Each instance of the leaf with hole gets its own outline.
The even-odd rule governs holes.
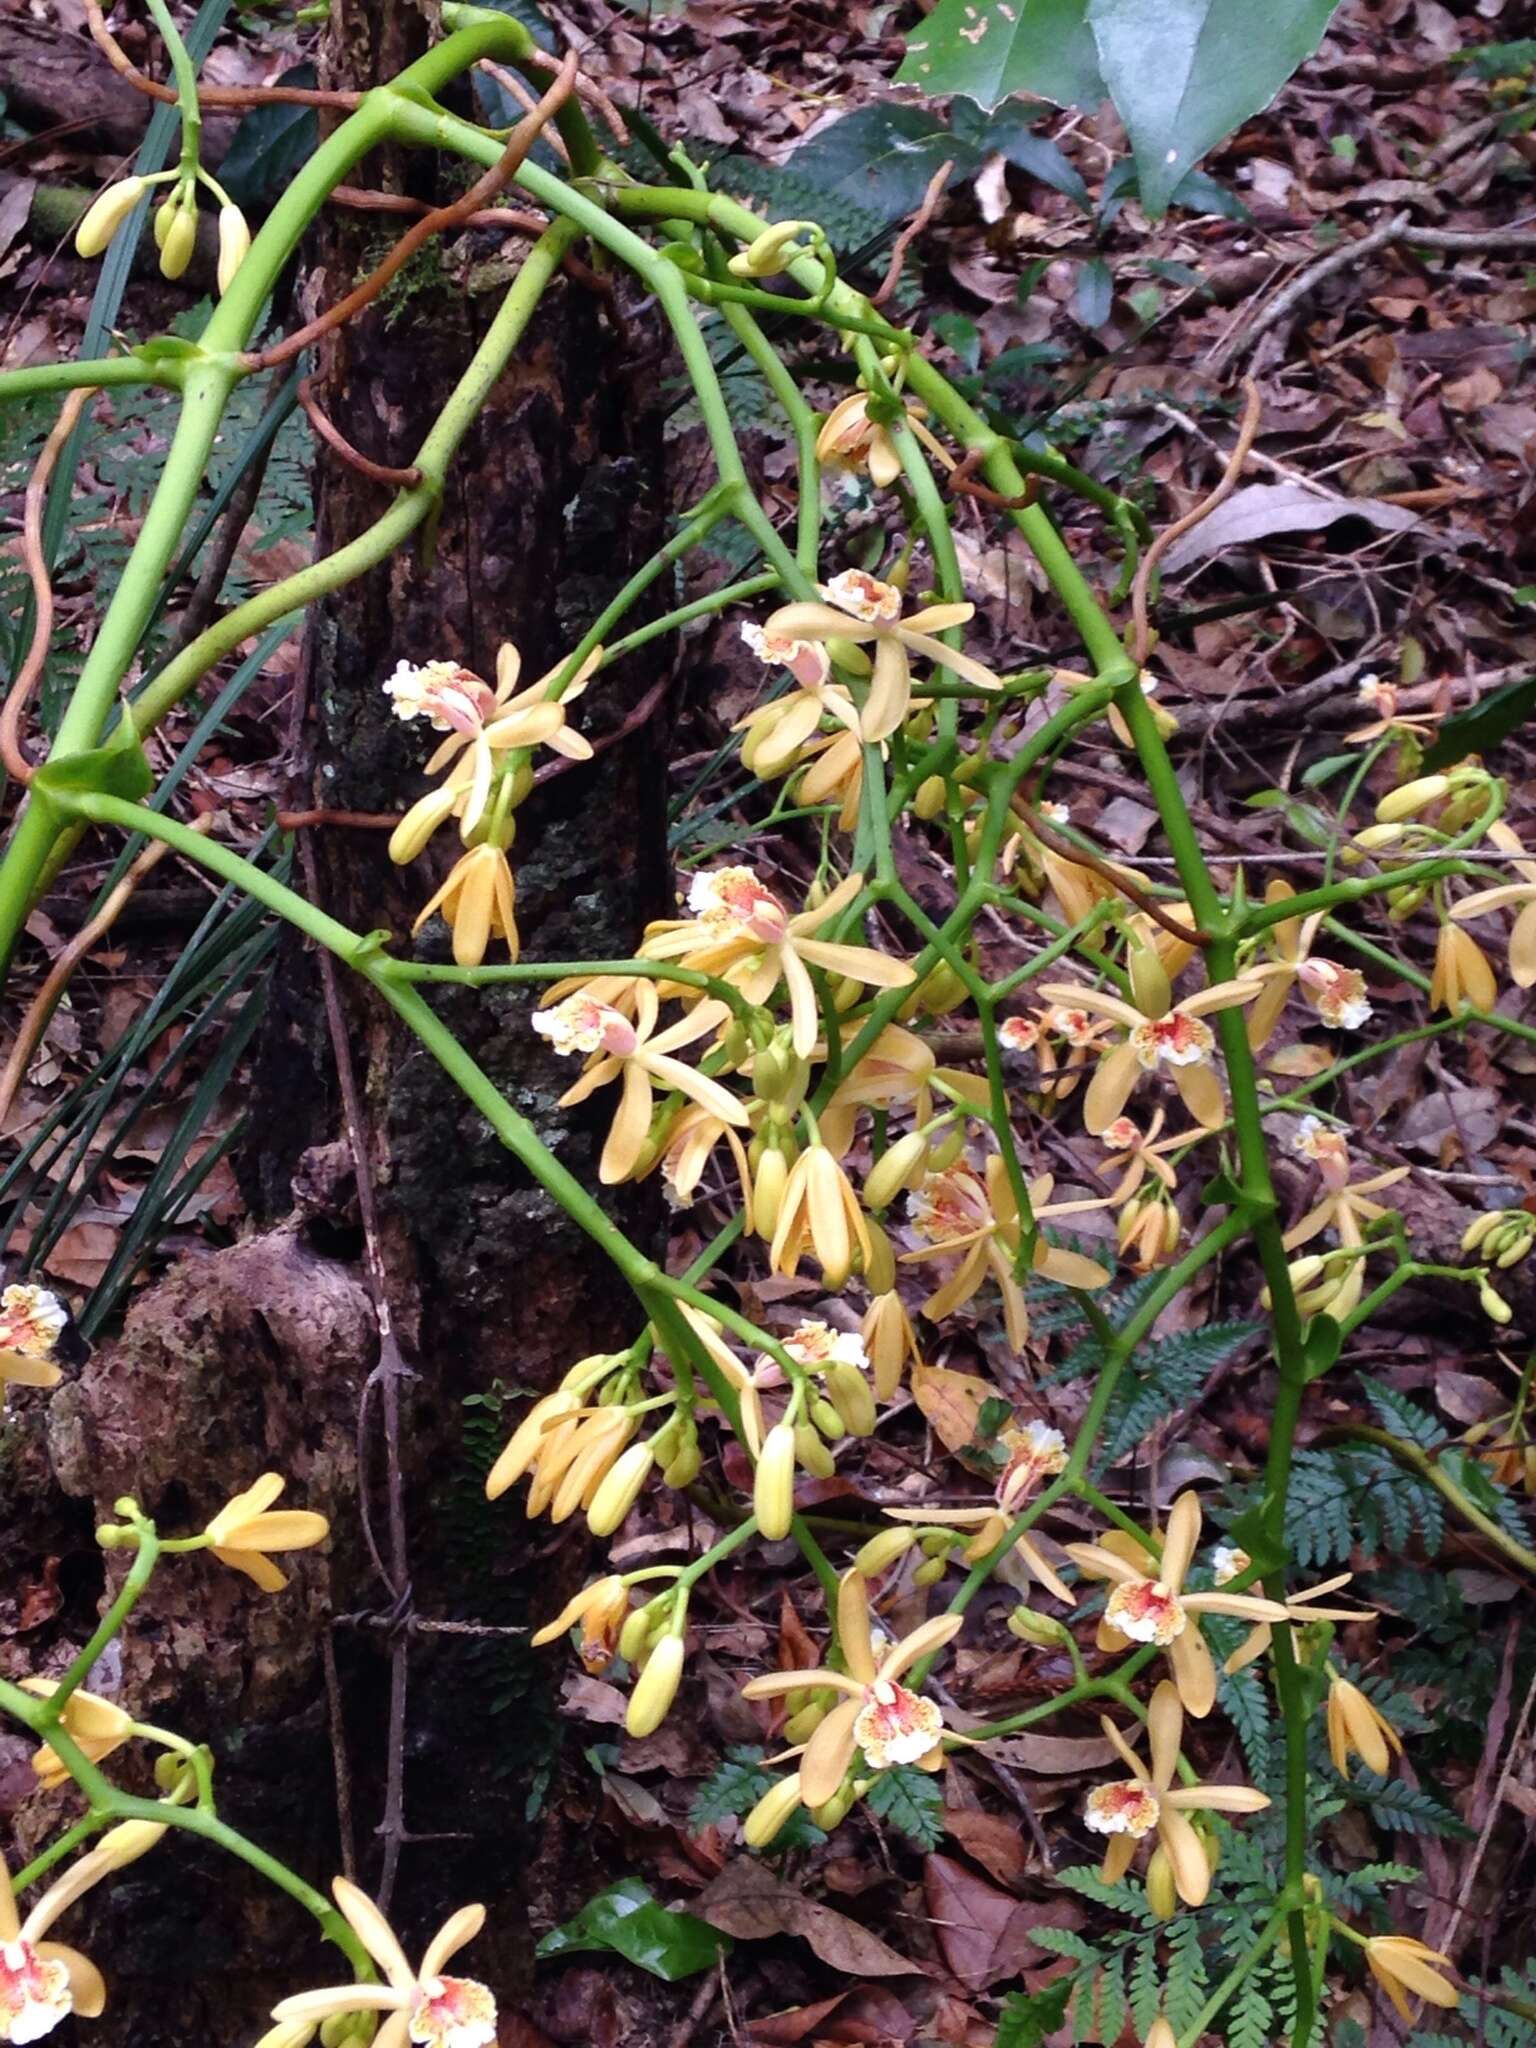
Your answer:
[[[989,109],[1015,93],[1029,93],[1062,105],[1095,108],[1104,97],[1104,86],[1084,0],[993,0],[978,6],[974,0],[939,0],[939,6],[907,37],[907,53],[895,80],[933,94],[963,94]]]

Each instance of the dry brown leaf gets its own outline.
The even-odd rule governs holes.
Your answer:
[[[947,1966],[962,1986],[979,1991],[1019,1976],[1027,1965],[1042,1962],[1048,1954],[1033,1938],[1034,1928],[1076,1929],[1084,1923],[1083,1910],[1071,1899],[1045,1904],[1019,1900],[990,1884],[950,1857],[933,1854],[925,1862],[925,1895],[931,1920]]]
[[[996,1392],[988,1382],[970,1374],[915,1363],[911,1375],[912,1392],[920,1411],[948,1450],[957,1451],[966,1447],[975,1439],[981,1405]]]
[[[713,1926],[739,1939],[760,1940],[791,1933],[805,1940],[817,1956],[830,1967],[852,1977],[928,1974],[926,1966],[903,1957],[857,1922],[805,1896],[799,1888],[783,1883],[753,1857],[740,1857],[729,1863],[700,1896],[694,1909]]]

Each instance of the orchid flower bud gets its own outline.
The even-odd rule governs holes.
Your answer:
[[[147,188],[144,177],[134,175],[109,185],[94,201],[84,214],[76,230],[75,243],[76,253],[83,258],[94,258],[104,252]]]
[[[227,292],[251,245],[250,229],[239,206],[228,204],[221,208],[218,221],[217,289],[221,297]]]
[[[653,1650],[635,1684],[625,1717],[626,1733],[639,1740],[654,1732],[665,1719],[675,1700],[684,1667],[685,1647],[682,1635],[674,1633],[663,1637]]]
[[[796,1456],[796,1435],[794,1426],[782,1420],[769,1431],[757,1463],[754,1484],[754,1508],[762,1535],[768,1540],[777,1541],[788,1535],[794,1511],[793,1487]]]

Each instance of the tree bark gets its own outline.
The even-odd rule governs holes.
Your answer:
[[[289,1591],[266,1597],[201,1556],[173,1560],[151,1589],[100,1689],[213,1748],[227,1815],[323,1889],[350,1854],[358,1883],[377,1889],[392,1830],[400,1860],[394,1915],[410,1950],[457,1904],[484,1901],[490,1918],[464,1966],[512,2004],[529,1971],[527,1872],[560,1870],[563,1850],[528,1817],[556,1755],[555,1660],[528,1651],[519,1634],[442,1632],[537,1624],[585,1567],[581,1536],[525,1523],[515,1498],[487,1504],[482,1477],[521,1403],[585,1353],[622,1346],[639,1333],[639,1310],[612,1272],[381,1003],[342,984],[345,1029],[363,1103],[361,1132],[345,1128],[315,958],[290,939],[252,1083],[256,1138],[241,1175],[266,1234],[182,1265],[140,1296],[123,1337],[104,1346],[46,1413],[55,1484],[43,1470],[41,1404],[9,1447],[31,1527],[3,1531],[7,1581],[45,1617],[31,1669],[61,1666],[122,1570],[88,1536],[117,1493],[133,1491],[177,1533],[197,1526],[264,1468],[290,1474],[290,1499],[333,1517],[332,1544],[295,1561]],[[489,677],[503,639],[519,645],[527,678],[557,661],[665,532],[656,337],[643,312],[615,325],[599,292],[560,278],[456,459],[432,545],[387,563],[310,616],[302,666],[293,804],[397,812],[421,791],[425,736],[394,719],[381,685],[400,659],[456,658]],[[336,1978],[338,1962],[300,1910],[199,1845],[178,1838],[73,1913],[64,1933],[107,1966],[112,1997],[90,2036],[99,2048],[179,2048],[190,2039],[254,2039],[275,1997]],[[667,908],[664,710],[624,730],[672,658],[663,642],[602,675],[577,714],[599,757],[534,791],[513,848],[524,949],[533,958],[599,957],[631,951],[645,920]],[[349,439],[379,462],[409,462],[516,272],[521,246],[482,235],[416,258],[386,296],[327,344],[316,367],[320,402]],[[529,1028],[532,992],[444,990],[434,1006],[552,1148],[591,1187],[610,1103],[564,1112],[556,1099],[574,1076]],[[454,857],[451,829],[409,872],[390,867],[382,832],[316,830],[310,848],[321,902],[338,917],[400,939]],[[346,1141],[365,1150],[389,1306],[410,1377],[396,1384],[408,1582],[390,1591],[370,1562],[365,1522],[391,1564],[384,1392],[361,1398],[380,1356]],[[390,76],[426,46],[426,14],[392,0],[335,0],[330,29],[330,74],[355,86]],[[339,297],[387,245],[376,219],[337,212],[313,236],[304,295],[310,311]],[[315,468],[319,552],[342,546],[383,510],[386,493],[322,449]],[[25,1847],[73,1811],[73,1794],[33,1797],[25,1743],[0,1746],[0,1799]],[[358,180],[438,201],[463,187],[456,167],[416,158],[365,164]],[[654,1185],[618,1191],[613,1211],[636,1240],[660,1248],[661,1210]],[[448,958],[447,933],[435,920],[415,942],[419,958]],[[148,1790],[147,1759],[131,1752],[119,1779]]]

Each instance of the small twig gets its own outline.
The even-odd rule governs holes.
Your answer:
[[[278,810],[275,814],[277,824],[284,830],[295,830],[320,826],[335,826],[352,829],[392,831],[401,821],[401,814],[369,814],[325,807],[316,807],[299,810]]]
[[[45,665],[52,634],[55,607],[51,579],[43,547],[42,528],[48,490],[54,469],[86,403],[95,395],[95,386],[70,392],[39,456],[24,497],[23,557],[34,595],[35,623],[31,642],[0,710],[0,755],[7,773],[23,784],[30,782],[34,768],[20,747],[21,719]]]
[[[246,108],[274,104],[289,104],[354,110],[363,102],[363,93],[291,87],[215,87],[198,86],[199,105],[213,107]],[[99,0],[84,0],[87,24],[93,40],[116,72],[139,92],[164,104],[178,104],[177,90],[150,79],[135,66],[108,29]]]
[[[1281,322],[1327,278],[1356,265],[1362,258],[1397,241],[1412,220],[1411,210],[1405,209],[1383,221],[1360,238],[1342,244],[1297,274],[1272,297],[1234,345],[1234,352],[1250,353],[1262,335]]]
[[[632,139],[629,129],[615,104],[596,82],[584,76],[578,76],[575,87],[578,97],[596,108],[620,148],[629,148]],[[503,67],[488,59],[482,59],[477,67],[520,96]],[[529,57],[529,68],[553,69],[553,59],[544,58],[541,68],[539,58]]]
[[[0,1076],[0,1127],[6,1121],[33,1054],[64,991],[81,961],[110,929],[145,876],[157,865],[170,848],[164,841],[151,841],[107,896],[101,907],[62,949],[20,1021]],[[192,830],[207,830],[212,818],[197,819]]]
[[[347,296],[299,330],[263,351],[245,354],[243,361],[250,368],[268,368],[290,360],[349,320],[377,297],[417,251],[435,236],[462,224],[513,178],[550,120],[571,94],[576,72],[576,55],[569,51],[558,75],[533,112],[517,124],[500,159],[455,203],[435,209],[416,221],[375,270]]]
[[[1046,846],[1064,860],[1095,873],[1171,935],[1186,943],[1203,948],[1211,943],[1210,935],[1185,924],[1167,912],[1160,903],[1117,869],[1108,856],[1092,852],[1059,834],[1040,814],[1029,796],[1015,795],[1011,806],[1026,818],[1031,831]]]
[[[1007,497],[975,479],[975,471],[985,457],[981,448],[970,448],[955,468],[947,474],[947,488],[951,493],[968,497],[994,508],[1009,511],[1027,509],[1037,501],[1040,481],[1038,474],[1028,476],[1023,493]]]
[[[1140,669],[1145,667],[1150,651],[1151,636],[1148,615],[1148,597],[1151,580],[1163,555],[1173,543],[1203,523],[1235,489],[1258,429],[1263,408],[1257,385],[1248,377],[1243,382],[1246,404],[1238,435],[1221,477],[1212,491],[1187,513],[1160,532],[1140,561],[1131,594],[1132,616],[1132,658]]]
[[[410,489],[421,482],[421,471],[415,466],[397,468],[377,463],[357,449],[326,415],[313,396],[311,378],[305,377],[298,387],[298,402],[320,438],[351,467],[372,481],[397,489]]]
[[[617,729],[592,741],[592,758],[611,748],[640,728],[652,717],[670,689],[673,679],[671,675],[662,677],[641,699]],[[535,775],[535,784],[541,786],[573,768],[585,764],[559,756],[539,768]]]
[[[322,1659],[336,1790],[338,1829],[342,1874],[351,1882],[357,1882],[357,1867],[351,1793],[351,1770],[345,1730],[344,1707],[332,1633],[327,1630],[322,1639]]]
[[[912,219],[898,235],[893,245],[890,261],[884,277],[869,303],[877,308],[885,304],[898,287],[907,255],[913,242],[929,223],[954,166],[953,160],[947,160],[939,166],[930,180],[920,204]]]
[[[330,193],[330,200],[351,210],[389,212],[420,217],[428,215],[434,210],[429,203],[409,196],[338,184]],[[459,225],[472,228],[493,228],[533,235],[541,234],[549,223],[544,216],[530,210],[505,207],[483,208],[468,216]]]

